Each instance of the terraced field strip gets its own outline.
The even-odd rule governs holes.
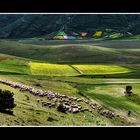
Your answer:
[[[15,58],[5,57],[1,57],[0,55],[0,71],[1,73],[14,74],[29,74],[29,68],[26,61]]]
[[[30,62],[29,64],[32,76],[33,75],[37,75],[52,76],[73,76],[80,75],[80,73],[71,67],[71,66],[63,64],[56,64],[42,63]]]
[[[29,64],[31,72],[32,75],[36,75],[53,76],[75,76],[83,74],[86,75],[95,75],[112,74],[117,74],[133,72],[131,71],[133,70],[122,66],[112,65],[74,65],[58,64],[41,63],[35,62],[30,62]]]
[[[78,69],[83,72],[83,74],[87,75],[91,75],[94,74],[92,75],[96,74],[94,75],[99,74],[114,74],[127,73],[132,72],[132,70],[128,68],[122,66],[112,65],[74,65],[72,66]]]

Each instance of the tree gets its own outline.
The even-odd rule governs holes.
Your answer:
[[[126,86],[126,90],[125,93],[129,95],[133,94],[132,93],[132,86]]]
[[[3,112],[13,114],[13,110],[12,109],[17,105],[15,104],[14,103],[14,98],[13,97],[14,93],[7,90],[4,90],[4,91],[0,89],[0,112]]]

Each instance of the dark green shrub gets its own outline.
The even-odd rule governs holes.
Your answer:
[[[126,94],[132,94],[132,86],[126,86]]]
[[[67,112],[66,111],[63,104],[62,103],[58,105],[57,110],[58,111],[63,113]]]
[[[37,83],[36,82],[35,86],[41,87],[41,84]]]
[[[14,96],[13,92],[7,91],[9,90],[4,90],[4,91],[0,89],[0,112],[6,112],[12,114],[13,113],[12,109],[16,106],[14,103],[14,101],[13,94]]]

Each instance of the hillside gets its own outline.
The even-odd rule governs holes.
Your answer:
[[[18,15],[0,15],[0,37],[3,38],[26,38],[40,36],[47,35],[58,30],[63,29],[68,31],[81,32],[85,31],[91,33],[92,35],[94,31],[99,30],[105,31],[109,29],[110,30],[111,29],[112,31],[125,33],[128,31],[134,34],[139,34],[140,32],[139,28],[140,24],[140,15],[122,15],[124,14],[118,15],[112,15],[114,14],[106,15],[102,15],[98,14],[94,15],[78,15],[67,14],[63,15],[59,14],[55,15],[56,14],[50,15],[51,14],[45,15],[29,15],[20,14]]]
[[[13,14],[0,14],[0,92],[1,96],[0,105],[0,126],[140,126],[140,27],[140,14],[87,14]],[[9,100],[13,102],[14,100],[16,105],[13,109],[13,114],[9,114]],[[9,91],[13,93],[14,97],[7,100]]]
[[[116,102],[120,100],[121,102],[121,109],[124,111],[115,112],[119,114],[124,113],[130,107],[136,111],[133,117],[129,118],[125,115],[126,114],[122,115],[121,114],[122,118],[117,117],[112,119],[103,115],[101,115],[98,111],[94,109],[93,108],[91,113],[86,109],[90,107],[87,104],[79,102],[77,103],[83,106],[87,111],[76,113],[67,112],[65,113],[59,112],[56,108],[52,107],[42,106],[41,102],[50,102],[47,97],[43,97],[35,96],[29,93],[30,92],[25,92],[19,91],[16,87],[16,89],[0,83],[1,90],[2,89],[6,89],[11,91],[14,92],[15,103],[17,104],[17,105],[14,110],[14,115],[10,115],[2,113],[0,113],[1,120],[1,124],[0,125],[13,126],[103,126],[124,125],[138,125],[139,121],[138,119],[139,111],[139,105],[134,102],[129,101],[129,100],[122,96],[124,95],[120,93],[120,98],[121,96],[123,97],[119,99],[114,96],[111,98],[113,107],[108,108],[107,100],[109,95],[105,96],[106,97],[104,100],[102,99],[99,100],[102,101],[101,105],[104,104],[107,111],[107,108],[112,111],[118,108],[120,105],[116,106]],[[102,93],[98,96],[92,97],[89,92],[89,90],[87,94],[87,87],[84,87],[84,90],[80,89],[82,87],[74,88],[75,87],[73,86],[77,84],[72,85],[68,82],[60,82],[54,79],[54,82],[50,79],[46,80],[39,80],[35,78],[29,78],[5,76],[0,76],[1,79],[12,80],[16,82],[24,84],[25,83],[35,88],[40,88],[35,85],[39,82],[42,87],[41,86],[41,89],[48,90],[48,85],[52,92],[53,91],[58,93],[59,91],[62,95],[65,91],[66,96],[74,97],[83,98],[82,96],[78,94],[78,90],[81,91],[85,91],[86,94],[95,100],[95,102],[98,102],[98,99],[102,97]],[[90,81],[91,84],[94,81]],[[73,102],[73,106],[76,102]],[[124,99],[126,101],[123,103]],[[134,120],[133,118],[138,118]],[[84,99],[86,99],[85,96]]]
[[[35,76],[30,75],[28,65],[27,66],[28,59],[17,58],[12,56],[3,55],[3,57],[7,57],[8,60],[2,60],[1,62],[0,81],[2,80],[11,81],[33,87],[37,89],[54,92],[61,95],[65,95],[69,97],[74,97],[79,99],[85,99],[89,102],[92,101],[98,104],[106,110],[111,110],[109,111],[113,112],[121,117],[109,117],[100,113],[98,109],[93,107],[93,109],[86,103],[84,103],[77,101],[72,102],[73,106],[75,103],[82,106],[87,111],[77,113],[73,113],[69,112],[63,113],[58,111],[56,107],[50,107],[41,105],[44,102],[51,102],[53,101],[45,97],[31,94],[31,92],[25,91],[20,90],[19,88],[15,88],[8,85],[3,84],[0,82],[0,88],[4,90],[5,89],[12,91],[14,94],[15,102],[17,106],[14,109],[14,115],[10,115],[2,113],[0,113],[1,121],[1,125],[16,126],[14,125],[21,126],[84,126],[99,126],[130,125],[140,125],[139,119],[140,109],[139,103],[131,100],[124,96],[124,89],[126,85],[131,84],[134,88],[133,92],[139,95],[139,79],[122,79],[116,78],[118,79],[107,78],[103,79],[99,78],[95,78],[69,77],[56,77],[54,76],[48,77],[44,75],[40,76]],[[127,117],[127,112],[130,108],[134,111],[131,117]],[[20,66],[25,65],[28,71],[25,75],[25,67]],[[55,71],[59,71],[58,69],[54,69]],[[4,69],[7,64],[7,69]],[[15,69],[19,67],[19,69]]]
[[[21,40],[23,39],[17,40],[8,39],[10,40],[0,39],[0,89],[14,91],[14,98],[17,106],[14,109],[14,115],[4,114],[6,113],[0,113],[1,123],[0,125],[16,126],[92,126],[115,126],[122,125],[120,126],[139,125],[140,123],[140,85],[140,56],[140,40],[130,40],[125,41],[123,40],[102,41],[84,40],[62,40],[54,41],[56,40],[45,41]],[[125,96],[125,87],[131,85],[133,89],[134,96],[130,97]],[[69,109],[64,113],[58,110],[59,103],[65,103]],[[15,84],[25,87],[28,86],[27,90],[16,87]],[[75,111],[71,106],[76,106],[80,109]],[[46,103],[52,104],[57,103],[53,107],[46,105]],[[129,117],[127,112],[131,109],[132,113]],[[10,82],[14,83],[14,85],[5,84],[5,82]],[[74,99],[71,102],[70,99]]]
[[[139,55],[140,55],[139,46],[140,42],[138,41],[112,41],[103,41],[96,43],[92,42],[88,43],[81,41],[81,45],[79,41],[78,40],[79,44],[78,45],[76,41],[70,41],[66,44],[60,41],[61,45],[57,45],[58,43],[54,41],[54,45],[48,43],[47,45],[43,44],[43,45],[28,44],[24,43],[20,43],[16,41],[10,41],[0,40],[0,52],[6,54],[27,58],[38,60],[45,61],[52,63],[56,63],[69,64],[73,63],[78,64],[78,63],[93,64],[139,64],[140,60]]]

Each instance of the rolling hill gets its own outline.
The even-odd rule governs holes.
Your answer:
[[[138,41],[123,41],[108,41],[95,43],[94,41],[89,43],[85,43],[81,41],[81,44],[77,44],[77,42],[76,41],[72,41],[67,44],[63,44],[63,40],[61,44],[62,45],[57,45],[57,43],[52,45],[50,44],[45,45],[45,44],[41,45],[29,44],[24,43],[20,43],[16,41],[12,41],[0,40],[0,52],[6,54],[27,58],[38,60],[45,61],[52,63],[70,64],[72,63],[79,64],[77,63],[94,64],[139,64],[140,62],[139,53],[140,55],[139,46],[140,42]]]

